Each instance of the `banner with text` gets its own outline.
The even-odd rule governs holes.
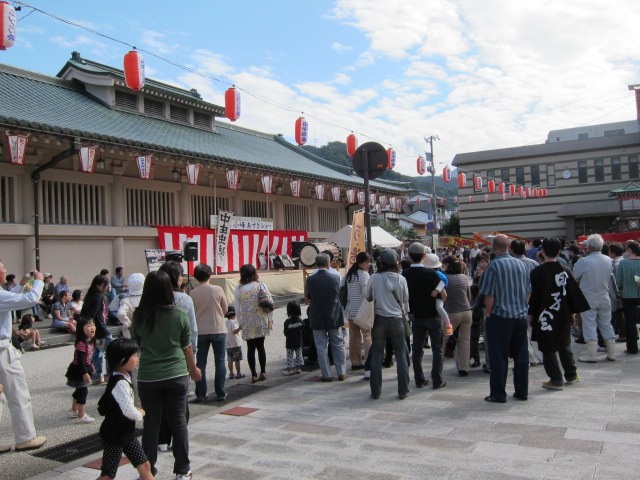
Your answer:
[[[348,261],[347,266],[348,268],[356,262],[356,257],[359,252],[366,251],[365,240],[364,211],[361,210],[354,212],[349,247]]]

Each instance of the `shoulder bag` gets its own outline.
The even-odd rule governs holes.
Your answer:
[[[258,303],[261,308],[265,313],[271,313],[274,309],[274,305],[273,300],[271,295],[264,284],[260,281],[258,296]]]
[[[373,284],[372,286],[372,300],[370,301],[365,297],[363,296],[362,302],[354,319],[353,318],[353,322],[363,330],[370,330],[373,328],[374,320],[374,309]],[[370,282],[373,281],[373,276],[370,280]]]

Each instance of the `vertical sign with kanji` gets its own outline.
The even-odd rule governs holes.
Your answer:
[[[230,232],[231,223],[233,218],[233,212],[220,211],[218,218],[216,236],[216,265],[225,265],[227,261],[227,245]]]

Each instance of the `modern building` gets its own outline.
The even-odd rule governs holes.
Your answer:
[[[361,190],[364,182],[348,168],[337,166],[286,141],[281,135],[253,131],[219,120],[224,114],[224,107],[203,101],[196,90],[185,90],[149,79],[138,93],[125,87],[123,71],[85,59],[75,52],[55,78],[0,64],[0,127],[12,135],[28,136],[23,164],[14,163],[5,135],[0,141],[0,257],[10,271],[18,273],[34,266],[37,250],[42,270],[70,277],[72,286],[85,287],[100,269],[124,266],[127,272],[146,271],[144,249],[159,248],[156,225],[210,227],[210,216],[221,210],[232,211],[238,216],[272,218],[275,229],[307,231],[309,239],[322,239],[351,222],[351,212],[361,206],[347,202],[346,190]],[[407,185],[372,180],[371,190],[388,198],[408,195]],[[94,173],[82,173],[77,151],[86,146],[96,146]],[[187,181],[186,166],[198,163],[200,174],[193,185]],[[262,177],[271,176],[273,195],[266,195],[262,182]],[[230,188],[227,178],[231,170],[238,176],[236,189]],[[332,197],[332,187],[340,187],[337,202]],[[324,185],[324,199],[319,199],[317,185]]]
[[[553,131],[544,144],[457,154],[452,163],[467,176],[466,186],[459,190],[461,236],[472,236],[473,232],[501,231],[528,238],[533,238],[551,235],[574,239],[581,235],[611,231],[619,212],[618,202],[609,196],[609,192],[639,179],[640,132],[638,120]],[[527,198],[509,193],[509,185],[522,186],[526,196],[526,187],[545,189],[537,196],[532,195]],[[505,195],[499,193],[501,183],[505,184]],[[490,180],[495,189],[493,193],[488,192]],[[480,189],[474,180],[479,177],[481,181]]]

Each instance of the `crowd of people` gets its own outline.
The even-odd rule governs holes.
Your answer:
[[[581,381],[571,348],[572,338],[586,346],[578,361],[597,362],[602,349],[608,361],[616,361],[615,342],[626,341],[626,354],[637,354],[640,269],[640,243],[605,244],[599,235],[590,235],[576,256],[554,236],[527,245],[522,241],[497,234],[488,248],[433,252],[418,241],[409,246],[403,259],[391,248],[377,252],[376,259],[362,251],[343,277],[332,267],[330,256],[321,252],[315,259],[317,271],[308,278],[304,291],[309,304],[304,321],[299,303],[289,302],[282,332],[286,338],[287,365],[284,375],[300,374],[304,362],[303,351],[316,355],[322,382],[333,382],[332,364],[338,381],[347,380],[347,358],[352,372],[362,370],[374,400],[382,395],[382,368],[396,363],[399,400],[410,395],[410,365],[416,388],[444,388],[443,365],[448,345],[454,345],[452,353],[459,377],[467,377],[470,369],[482,367],[491,376],[487,402],[506,403],[506,385],[510,359],[513,363],[514,399],[526,401],[529,394],[528,368],[541,362],[549,379],[541,386],[554,391]],[[199,264],[193,272],[198,285],[186,294],[181,264],[167,261],[157,272],[125,276],[121,267],[111,279],[106,269],[94,277],[86,294],[70,290],[65,276],[54,286],[51,275],[33,271],[16,283],[0,262],[0,283],[8,285],[0,293],[0,405],[5,396],[13,425],[16,451],[40,448],[47,439],[36,434],[25,376],[12,343],[12,312],[35,307],[33,314],[23,316],[17,336],[37,349],[43,343],[33,322],[51,316],[52,327],[75,334],[74,356],[66,372],[66,384],[73,388],[70,415],[82,424],[95,421],[86,405],[88,386],[108,382],[97,411],[106,417],[100,431],[105,444],[101,478],[114,478],[119,456],[124,452],[145,479],[154,476],[158,450],[165,451],[171,441],[176,478],[190,478],[187,399],[190,379],[195,382],[195,401],[204,402],[209,398],[206,370],[210,346],[213,351],[215,401],[226,401],[225,379],[245,378],[242,368],[244,340],[251,383],[267,380],[265,337],[273,331],[273,298],[253,265],[242,265],[233,305],[229,305],[221,288],[210,284],[211,267]],[[431,349],[430,379],[423,371],[424,349]],[[134,425],[143,421],[142,445],[132,436]],[[114,320],[121,325],[121,334],[116,340],[107,325]],[[141,409],[133,404],[133,388],[137,388]],[[349,354],[344,347],[348,330]],[[12,447],[0,446],[0,454]],[[479,353],[484,344],[484,363]]]

